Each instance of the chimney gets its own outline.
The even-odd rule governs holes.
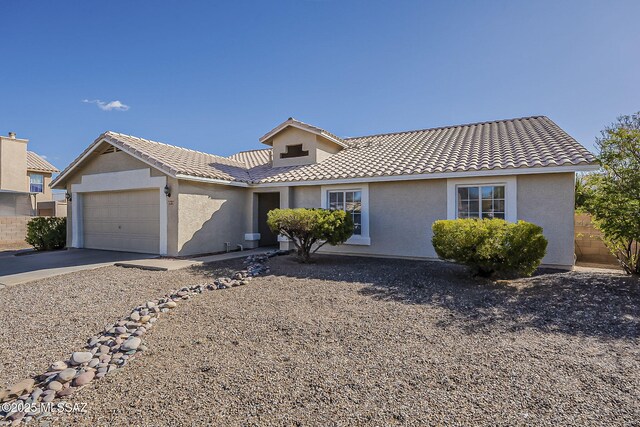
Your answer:
[[[14,132],[9,132],[8,134],[9,138],[14,139],[16,138],[16,133]]]

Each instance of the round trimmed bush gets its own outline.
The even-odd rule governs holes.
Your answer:
[[[485,277],[501,277],[530,276],[540,264],[542,259],[546,253],[547,241],[540,226],[523,221],[511,223],[501,219],[457,219],[435,221],[432,227],[433,233],[432,243],[438,256],[442,259],[462,264],[470,267],[474,274]]]

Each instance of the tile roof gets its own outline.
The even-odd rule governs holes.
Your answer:
[[[31,171],[55,173],[60,171],[58,169],[46,160],[34,152],[27,151],[27,170]]]
[[[54,186],[100,143],[104,141],[157,168],[172,176],[183,175],[227,181],[249,182],[250,178],[245,164],[232,159],[162,143],[119,133],[109,131],[104,133],[99,137],[82,153],[50,184]]]
[[[244,163],[249,169],[259,166],[267,164],[271,162],[271,155],[272,149],[268,148],[266,149],[260,149],[244,151],[234,154],[228,158]]]
[[[594,156],[548,118],[543,116],[530,117],[462,125],[349,138],[344,140],[351,145],[320,163],[303,166],[280,168],[270,168],[267,164],[249,171],[254,183],[264,183],[374,177],[523,168],[538,168],[573,165],[588,165],[594,162]]]
[[[113,132],[105,132],[54,181],[53,186],[85,156],[98,143],[105,141],[173,176],[180,175],[251,184],[400,176],[455,172],[460,172],[584,165],[591,165],[595,160],[593,155],[546,116],[529,117],[358,137],[342,139],[346,147],[320,163],[300,166],[271,167],[271,148],[239,152],[227,158]]]

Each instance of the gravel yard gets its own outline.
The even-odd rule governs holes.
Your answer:
[[[123,369],[78,392],[69,402],[87,402],[87,414],[60,416],[54,419],[54,425],[387,425],[400,424],[507,425],[633,425],[640,419],[639,280],[615,274],[555,273],[499,285],[467,278],[461,268],[443,263],[326,256],[313,265],[300,265],[287,256],[270,259],[271,275],[255,278],[248,286],[205,293],[182,304],[162,318],[145,339],[149,351]],[[138,304],[177,287],[204,282],[207,272],[238,269],[240,261],[162,273],[111,267],[64,276],[2,290],[3,309],[0,313],[0,381],[12,382],[40,370],[83,345],[85,339]]]
[[[161,296],[170,290],[189,284],[204,283],[206,276],[186,270],[178,270],[171,272],[154,272],[116,267],[104,267],[99,269],[78,272],[0,289],[0,296],[3,305],[0,311],[0,386],[18,381],[22,379],[45,371],[52,362],[66,358],[72,350],[81,350],[86,343],[86,339],[127,313],[134,307],[152,298]],[[228,274],[228,268],[240,267],[242,260],[220,266],[219,274]]]

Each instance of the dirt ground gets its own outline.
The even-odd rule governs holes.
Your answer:
[[[271,259],[271,274],[254,279],[249,286],[208,292],[183,303],[162,319],[144,339],[150,350],[120,371],[80,391],[68,401],[87,403],[86,414],[64,414],[54,417],[54,425],[431,425],[633,425],[640,419],[639,280],[615,273],[549,273],[526,279],[497,284],[470,278],[462,268],[444,263],[323,256],[313,265],[300,265],[288,256]],[[226,264],[164,273],[107,268],[34,283],[1,291],[4,306],[0,322],[13,318],[10,332],[4,328],[0,338],[1,380],[19,379],[68,353],[109,320],[122,315],[138,303],[180,286],[211,281],[204,273],[221,274],[238,266]],[[25,333],[33,333],[33,342],[27,346],[16,344]]]

